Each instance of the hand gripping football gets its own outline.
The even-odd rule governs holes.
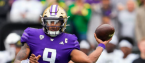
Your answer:
[[[103,24],[98,27],[97,28],[95,31],[97,38],[101,39],[103,41],[109,40],[114,34],[115,31],[113,26],[112,26],[108,24]]]

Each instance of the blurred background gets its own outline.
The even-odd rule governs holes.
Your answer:
[[[62,7],[63,7],[69,17],[67,22],[70,26],[67,27],[66,32],[68,33],[75,34],[78,38],[78,40],[80,43],[81,50],[88,55],[89,54],[96,48],[98,44],[97,43],[94,37],[94,34],[95,30],[99,25],[104,24],[109,24],[115,27],[115,33],[112,40],[111,41],[106,47],[106,48],[102,53],[100,57],[96,63],[145,63],[145,0],[0,0],[0,63],[12,63],[16,55],[21,48],[22,44],[21,45],[20,39],[24,29],[28,28],[26,27],[42,28],[41,23],[40,16],[47,7],[53,4],[57,4]]]

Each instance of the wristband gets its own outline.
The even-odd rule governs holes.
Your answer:
[[[102,43],[101,42],[98,46],[98,47],[102,47],[104,50],[106,46]]]

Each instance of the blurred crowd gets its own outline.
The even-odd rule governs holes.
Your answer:
[[[97,46],[98,45],[94,37],[94,33],[97,27],[102,24],[108,24],[112,25],[115,29],[115,32],[113,37],[109,44],[107,45],[105,50],[102,53],[100,57],[96,63],[145,63],[145,24],[144,26],[145,20],[145,0],[0,0],[0,26],[4,23],[21,23],[25,24],[32,23],[41,23],[40,15],[42,15],[43,11],[49,6],[53,4],[56,4],[64,8],[64,9],[69,17],[67,23],[69,25],[66,30],[66,33],[70,33],[75,34],[78,38],[79,43],[80,41],[80,45],[81,51],[82,51],[87,54],[88,54],[94,50]],[[0,63],[12,63],[16,55],[21,48],[22,45],[20,41],[20,38],[23,32],[23,30],[19,31],[14,31],[10,33],[8,33],[6,38],[5,38],[3,42],[5,47],[5,50],[0,51]],[[3,30],[0,27],[0,31]],[[20,27],[22,26],[17,26]]]

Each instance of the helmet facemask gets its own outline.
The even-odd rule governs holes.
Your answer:
[[[64,19],[60,17],[60,18],[53,17],[49,17],[48,19],[48,17],[44,17],[43,20],[43,25],[45,33],[52,37],[56,37],[58,35],[62,33],[60,32],[64,32],[62,30],[64,27]]]

